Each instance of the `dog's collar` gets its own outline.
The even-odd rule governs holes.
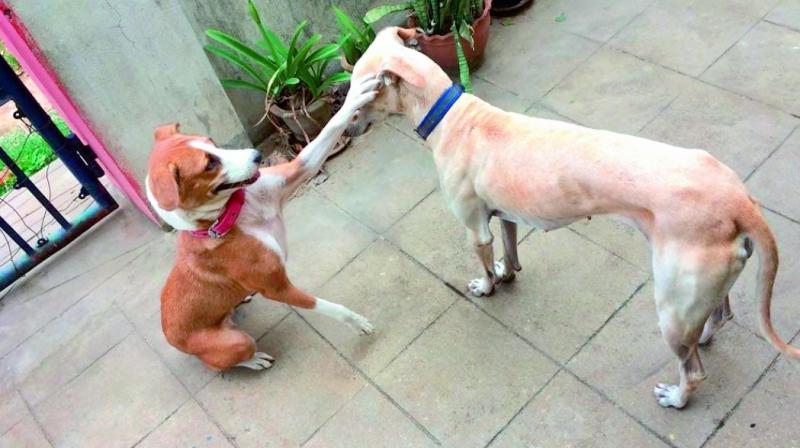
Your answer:
[[[233,228],[245,202],[245,189],[238,189],[229,198],[225,205],[222,213],[212,225],[207,229],[201,229],[188,231],[191,235],[197,238],[206,238],[217,239],[223,237]]]
[[[464,91],[464,87],[459,84],[453,84],[444,91],[424,117],[415,130],[415,131],[422,139],[426,139],[434,130],[450,109],[455,103]]]

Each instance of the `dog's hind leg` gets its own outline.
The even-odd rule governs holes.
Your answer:
[[[499,260],[495,262],[495,272],[498,278],[503,282],[509,282],[514,280],[516,272],[521,270],[517,250],[517,224],[508,220],[500,219],[501,225],[502,238],[504,249],[504,255],[503,260]]]
[[[742,263],[738,263],[729,247],[723,245],[717,248],[699,248],[695,246],[673,247],[667,251],[654,249],[653,262],[656,306],[662,335],[679,360],[680,383],[676,385],[658,384],[653,390],[659,404],[665,407],[683,408],[699,385],[706,377],[698,352],[699,341],[706,322],[712,312],[721,302],[741,270]]]
[[[704,329],[699,341],[699,345],[705,345],[711,342],[713,335],[717,332],[730,320],[734,318],[730,305],[730,297],[728,292],[736,280],[743,269],[748,258],[752,255],[753,251],[752,243],[748,237],[741,238],[736,242],[740,247],[736,250],[732,261],[731,272],[728,283],[724,286],[726,293],[722,303],[718,305],[709,317],[705,324]]]
[[[271,367],[273,358],[264,352],[257,352],[255,342],[251,336],[231,326],[227,321],[221,325],[196,332],[189,338],[188,345],[189,352],[195,354],[208,367],[213,370],[223,370],[238,366],[245,367],[255,370],[261,370]]]
[[[713,335],[723,327],[725,323],[734,318],[730,307],[729,294],[726,295],[721,304],[717,306],[709,317],[706,322],[701,336],[699,340],[699,345],[705,345],[711,342]]]

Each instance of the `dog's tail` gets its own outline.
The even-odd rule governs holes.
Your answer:
[[[756,289],[760,318],[760,324],[762,333],[775,348],[793,358],[800,359],[800,349],[790,345],[777,334],[773,326],[771,318],[771,302],[774,284],[779,264],[778,250],[775,239],[762,214],[757,203],[753,200],[754,210],[741,224],[745,233],[754,241],[759,260],[759,266]]]

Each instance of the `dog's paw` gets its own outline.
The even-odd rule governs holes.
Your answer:
[[[352,313],[352,314],[346,317],[345,321],[357,334],[362,335],[368,335],[373,334],[374,330],[373,326],[368,319],[356,313]]]
[[[468,290],[473,296],[477,297],[486,296],[490,295],[493,291],[493,286],[491,282],[485,277],[480,277],[482,278],[474,279],[468,283]]]
[[[681,395],[679,385],[667,385],[662,383],[658,383],[653,391],[659,405],[663,407],[673,407],[677,409],[683,408],[686,404],[688,400]]]
[[[495,272],[499,281],[506,283],[514,280],[516,274],[515,270],[511,269],[507,269],[506,263],[502,260],[499,260],[494,263]]]
[[[240,367],[245,367],[254,370],[262,370],[270,368],[274,362],[274,358],[266,353],[262,352],[255,352],[251,359],[238,364],[236,365]]]

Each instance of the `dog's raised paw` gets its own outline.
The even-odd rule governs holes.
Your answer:
[[[471,280],[468,284],[468,290],[473,296],[477,297],[486,296],[490,295],[493,291],[493,286],[489,280],[484,277],[479,278]]]
[[[240,367],[245,367],[254,370],[262,370],[270,368],[274,362],[274,358],[268,354],[263,352],[255,352],[252,358],[248,360],[236,365]]]
[[[679,385],[670,385],[659,383],[655,386],[654,391],[653,391],[658,403],[663,407],[673,407],[678,409],[683,408],[686,404],[686,400],[681,397]]]

